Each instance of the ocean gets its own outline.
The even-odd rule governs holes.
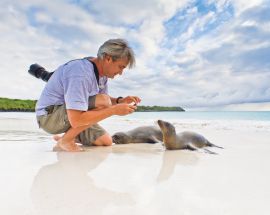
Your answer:
[[[188,112],[136,112],[130,115],[124,116],[113,116],[99,123],[110,133],[129,130],[139,126],[148,125],[155,125],[157,120],[160,119],[171,122],[179,130],[192,130],[194,131],[203,129],[220,130],[233,130],[270,132],[270,111],[261,112],[251,111],[240,111],[204,112]],[[3,134],[9,133],[10,136],[22,132],[31,132],[32,137],[35,132],[42,133],[43,131],[38,128],[35,117],[35,113],[21,112],[2,112],[0,115],[0,132]],[[7,139],[9,137],[5,135]]]
[[[270,111],[192,111],[188,112],[135,112],[134,114],[126,116],[126,118],[133,119],[131,118],[148,119],[168,119],[168,120],[172,119],[176,119],[183,120],[181,119],[208,120],[241,120],[262,121],[266,121],[270,122]]]

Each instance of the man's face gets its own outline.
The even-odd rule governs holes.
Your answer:
[[[124,58],[125,59],[119,59],[115,61],[114,62],[110,56],[106,56],[105,59],[103,71],[104,75],[108,77],[113,79],[116,75],[122,75],[123,71],[127,66],[128,64],[128,60]]]

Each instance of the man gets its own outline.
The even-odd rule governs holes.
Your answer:
[[[113,79],[116,75],[122,75],[123,71],[126,67],[132,68],[135,64],[135,59],[133,51],[125,40],[119,39],[112,39],[107,41],[100,47],[96,58],[86,58],[71,61],[59,67],[50,78],[43,91],[40,98],[37,103],[36,108],[37,120],[40,127],[47,132],[53,134],[65,133],[63,136],[55,135],[54,138],[57,142],[53,150],[58,150],[76,152],[84,150],[77,143],[85,145],[108,146],[112,145],[112,138],[101,126],[96,123],[113,115],[125,115],[133,113],[136,109],[136,104],[140,102],[140,98],[136,96],[132,96],[113,98],[108,95],[107,78]]]

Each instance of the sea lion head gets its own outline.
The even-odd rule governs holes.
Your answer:
[[[118,132],[116,133],[112,136],[112,138],[114,143],[117,144],[125,144],[129,143],[130,139],[130,137],[126,134],[123,132]]]
[[[170,123],[162,120],[158,120],[157,122],[163,134],[170,135],[173,133],[175,134],[175,127]]]
[[[163,141],[167,149],[174,149],[176,148],[175,143],[176,145],[176,134],[175,127],[170,123],[162,120],[158,120],[157,122],[162,132],[163,136]]]

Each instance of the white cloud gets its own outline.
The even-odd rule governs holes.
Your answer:
[[[106,39],[119,37],[125,38],[134,46],[137,58],[137,66],[134,70],[128,71],[121,77],[112,81],[110,85],[113,96],[124,95],[137,95],[142,97],[144,105],[177,105],[189,108],[194,107],[205,107],[247,102],[261,102],[270,100],[270,91],[268,85],[270,78],[269,64],[270,44],[269,40],[270,32],[270,17],[263,14],[270,8],[261,1],[249,1],[209,0],[208,4],[215,4],[215,10],[199,9],[195,1],[159,0],[129,2],[122,0],[112,2],[107,0],[95,1],[79,1],[80,4],[71,4],[66,1],[51,2],[38,0],[16,1],[2,1],[0,9],[1,68],[0,73],[2,77],[0,92],[0,97],[26,98],[37,99],[44,85],[40,80],[36,80],[28,75],[26,71],[31,63],[37,62],[52,71],[59,65],[71,59],[91,55],[95,55],[98,48]],[[169,34],[166,23],[173,23]]]
[[[181,51],[175,50],[173,61],[178,64],[180,70],[193,73],[191,76],[183,74],[185,81],[194,84],[189,89],[188,96],[194,97],[192,99],[186,98],[185,95],[181,95],[183,105],[188,107],[225,105],[233,103],[269,101],[270,97],[268,84],[264,80],[270,80],[269,67],[269,55],[270,51],[269,40],[266,39],[269,34],[262,28],[261,23],[257,22],[257,26],[253,33],[242,31],[241,26],[245,20],[240,15],[238,19],[232,19],[215,30],[203,35],[196,39],[189,39],[186,44],[185,49]],[[194,32],[185,38],[191,38]],[[253,15],[250,20],[257,19]],[[252,13],[251,8],[247,15]],[[270,19],[265,21],[270,23]],[[195,25],[196,21],[193,24]]]
[[[266,1],[262,0],[248,0],[250,1],[242,0],[231,0],[232,3],[235,9],[236,15],[236,16],[241,14],[244,11],[248,9],[256,6],[259,6]]]

